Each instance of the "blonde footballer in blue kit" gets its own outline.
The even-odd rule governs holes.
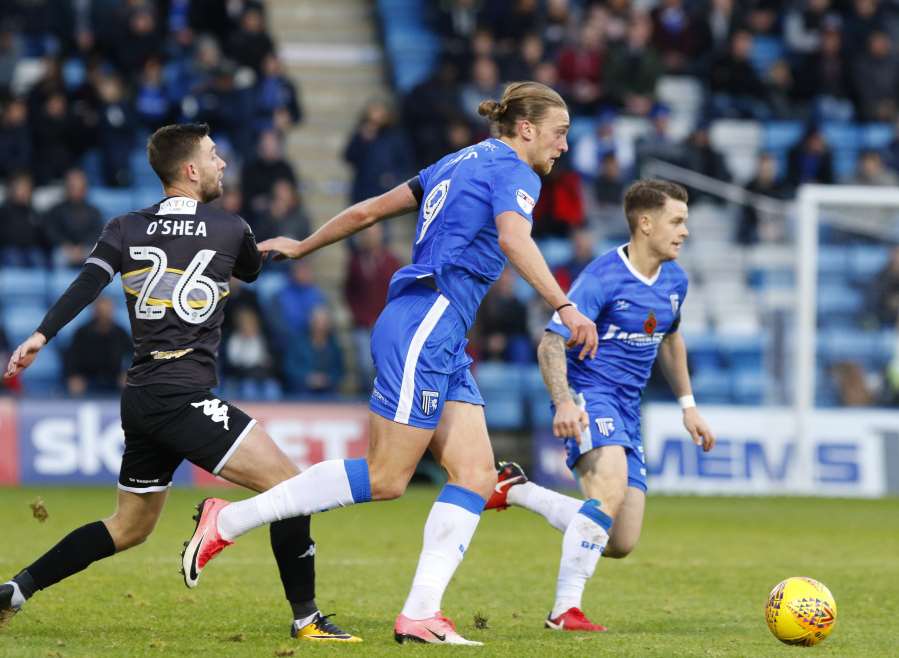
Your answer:
[[[579,358],[594,357],[597,341],[596,326],[570,303],[555,281],[530,234],[533,209],[540,192],[540,178],[567,149],[568,111],[559,94],[537,82],[510,83],[500,101],[484,101],[478,111],[490,119],[496,137],[446,156],[394,190],[344,210],[305,241],[277,238],[259,244],[260,251],[298,259],[382,220],[418,209],[411,263],[392,278],[386,306],[372,332],[372,354],[377,373],[370,399],[370,446],[366,459],[324,461],[260,496],[235,503],[207,498],[185,558],[185,568],[198,574],[209,560],[242,533],[271,521],[369,501],[394,499],[403,493],[424,451],[430,449],[449,476],[425,524],[422,550],[410,593],[394,627],[395,640],[444,644],[480,644],[463,638],[441,611],[442,596],[469,545],[496,478],[480,393],[469,371],[465,336],[488,289],[498,278],[508,259],[559,315],[559,322],[569,329],[568,345],[579,346]]]
[[[708,452],[716,439],[696,408],[691,391],[684,340],[678,332],[681,308],[687,294],[687,275],[675,261],[687,236],[687,193],[681,186],[664,181],[647,180],[634,183],[625,194],[624,206],[631,233],[630,242],[595,259],[582,272],[569,290],[569,300],[596,322],[601,343],[595,360],[583,361],[565,347],[569,331],[556,315],[550,320],[538,350],[541,371],[554,407],[553,433],[564,441],[568,463],[588,500],[578,500],[528,482],[521,467],[513,462],[500,463],[498,484],[486,507],[499,510],[515,504],[540,514],[564,534],[555,603],[544,625],[554,630],[603,632],[606,628],[588,620],[580,608],[586,581],[592,576],[600,556],[624,558],[635,547],[641,531],[647,481],[640,425],[640,400],[656,358],[684,411],[684,425],[694,440]]]

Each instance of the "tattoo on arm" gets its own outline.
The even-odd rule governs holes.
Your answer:
[[[572,399],[567,378],[567,367],[565,342],[563,337],[553,332],[546,332],[538,347],[538,362],[546,386],[554,403],[558,405]]]

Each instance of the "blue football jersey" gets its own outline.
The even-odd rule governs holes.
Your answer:
[[[423,193],[413,246],[411,264],[397,271],[391,281],[388,300],[397,296],[411,283],[421,278],[433,275],[440,290],[464,317],[467,329],[471,327],[480,304],[491,284],[497,280],[508,261],[499,246],[495,218],[503,212],[514,211],[532,222],[532,212],[540,193],[541,182],[538,176],[516,153],[510,146],[497,139],[489,139],[444,157],[418,174]]]
[[[638,403],[648,379],[661,341],[670,330],[678,327],[681,306],[686,296],[688,284],[686,273],[675,261],[663,262],[654,278],[648,279],[637,271],[628,259],[622,246],[597,258],[588,265],[572,285],[568,297],[583,314],[595,321],[600,339],[595,359],[578,360],[580,346],[567,351],[568,381],[575,390],[613,394],[627,402]],[[570,332],[560,321],[557,313],[547,325],[548,329],[568,339]]]

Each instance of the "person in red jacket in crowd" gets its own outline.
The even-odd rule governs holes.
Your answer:
[[[355,249],[351,256],[344,285],[344,295],[353,319],[353,335],[360,386],[365,387],[374,377],[374,369],[370,349],[370,335],[372,326],[385,305],[387,291],[392,275],[401,265],[399,261],[385,245],[382,225],[375,224],[359,234]]]

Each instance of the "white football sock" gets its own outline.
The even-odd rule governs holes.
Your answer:
[[[369,477],[367,464],[364,459],[350,460],[330,460],[316,464],[302,473],[280,483],[269,490],[248,499],[229,504],[219,512],[217,524],[219,532],[223,538],[230,541],[254,528],[287,518],[307,515],[371,500]]]
[[[425,525],[422,551],[411,589],[402,612],[408,618],[418,620],[433,617],[441,608],[442,597],[453,575],[463,558],[478,524],[485,501],[476,493],[449,483],[444,488],[431,510]]]
[[[315,612],[301,619],[295,619],[294,624],[297,629],[300,629],[313,622],[312,621],[321,613],[317,610]]]
[[[612,518],[599,510],[597,502],[591,499],[585,502],[565,531],[562,543],[562,552],[558,577],[555,602],[550,617],[554,619],[572,607],[581,608],[582,597],[587,580],[593,575],[598,561],[608,541]]]
[[[14,580],[10,580],[2,584],[11,585],[14,591],[11,599],[11,603],[12,607],[17,609],[21,607],[26,601],[26,599],[22,593],[18,584]]]
[[[561,532],[564,532],[582,505],[583,501],[540,486],[532,482],[527,482],[511,486],[507,495],[507,501],[511,504],[519,506],[544,516],[548,522]]]

